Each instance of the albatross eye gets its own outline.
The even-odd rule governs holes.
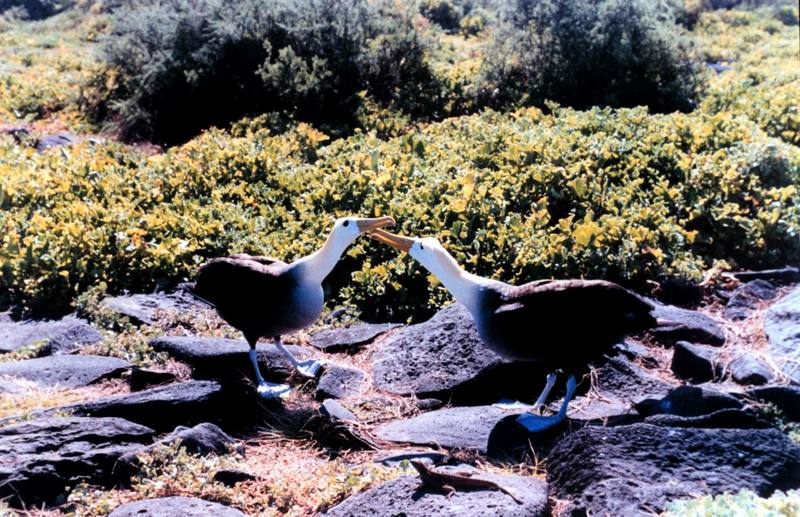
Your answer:
[[[345,227],[349,226],[350,221],[349,220],[345,220],[343,223],[344,228]]]
[[[424,245],[420,244],[420,250],[424,250],[424,248],[425,250]]]

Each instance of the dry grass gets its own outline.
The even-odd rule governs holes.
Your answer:
[[[116,395],[129,392],[128,385],[120,379],[113,379],[89,386],[76,388],[42,387],[32,382],[23,380],[19,381],[24,388],[24,392],[19,394],[0,394],[0,418],[13,417],[23,420],[30,418],[36,411],[61,406],[72,403],[95,399],[107,396]]]
[[[150,454],[141,455],[143,469],[127,490],[105,490],[85,485],[78,487],[69,497],[72,513],[77,517],[106,515],[120,504],[136,500],[177,495],[192,496],[219,502],[237,508],[252,516],[280,516],[297,517],[311,515],[329,508],[351,495],[404,473],[403,469],[392,469],[368,463],[369,456],[363,453],[348,454],[332,460],[308,441],[287,439],[278,433],[267,432],[244,442],[244,455],[196,457],[175,446],[160,448]],[[231,488],[214,481],[213,476],[219,469],[237,469],[255,476],[255,480],[242,482]]]

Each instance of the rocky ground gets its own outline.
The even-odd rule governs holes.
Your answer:
[[[16,321],[4,314],[0,324],[0,494],[10,512],[89,515],[331,515],[336,516],[521,515],[647,515],[663,511],[668,501],[749,489],[762,496],[800,486],[800,355],[800,272],[791,269],[730,275],[707,285],[704,303],[696,310],[659,305],[658,318],[670,322],[647,334],[627,339],[585,372],[567,422],[539,434],[526,433],[514,422],[517,414],[491,405],[504,397],[531,402],[541,389],[547,373],[530,364],[503,361],[482,345],[467,312],[457,304],[446,307],[425,323],[409,325],[359,323],[339,313],[292,342],[297,356],[322,358],[327,365],[316,381],[297,378],[272,343],[259,344],[259,361],[267,379],[294,384],[292,395],[276,403],[256,397],[245,342],[208,310],[181,293],[121,296],[95,300],[77,314],[55,321]],[[492,489],[459,489],[452,493],[423,484],[407,460],[422,460],[442,470],[493,481],[517,497]],[[564,383],[560,378],[549,410],[558,406]],[[532,328],[532,346],[555,346],[559,343],[538,343]]]

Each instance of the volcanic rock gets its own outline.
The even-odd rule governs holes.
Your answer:
[[[645,516],[662,511],[668,501],[683,498],[692,498],[702,494],[714,495],[725,492],[737,493],[744,489],[752,490],[761,496],[768,496],[775,490],[785,490],[800,487],[800,449],[786,435],[775,429],[705,429],[655,426],[647,423],[615,427],[588,426],[563,438],[552,450],[548,458],[548,477],[553,497],[574,501],[574,510],[595,515]]]
[[[218,503],[192,497],[173,496],[139,501],[123,504],[109,514],[109,517],[206,517],[210,516],[219,517],[247,517],[241,511]]]
[[[509,491],[521,500],[522,504],[517,503],[512,497],[498,490],[458,488],[450,496],[440,489],[422,486],[418,476],[403,476],[351,497],[322,515],[334,517],[351,517],[368,515],[374,517],[427,517],[431,516],[452,517],[515,516],[536,517],[549,515],[547,485],[542,481],[532,477],[494,474],[480,471],[471,467],[462,465],[455,467],[441,467],[437,470],[448,472],[469,472],[476,478],[491,480]]]
[[[59,355],[2,363],[0,363],[0,376],[18,377],[34,382],[39,386],[71,388],[89,385],[103,379],[119,376],[134,365],[128,362],[117,358],[102,356],[80,355]]]
[[[173,357],[188,364],[193,368],[195,377],[225,380],[240,378],[244,375],[252,377],[253,368],[248,356],[249,346],[244,340],[191,336],[165,336],[153,338],[150,343],[156,350],[166,352]],[[296,371],[283,354],[273,343],[263,343],[256,346],[259,367],[265,379],[273,381],[284,381]],[[288,345],[286,346],[300,361],[310,357],[309,351],[302,347]]]
[[[326,365],[326,366],[318,382],[316,393],[317,399],[336,398],[341,399],[356,396],[362,393],[366,388],[367,375],[359,369],[335,365]]]
[[[712,380],[715,376],[718,370],[715,360],[715,356],[716,352],[712,348],[683,341],[675,343],[671,365],[671,369],[675,375],[679,378],[688,380],[693,383],[702,383]]]
[[[777,290],[772,284],[765,280],[753,280],[736,288],[733,292],[726,306],[723,315],[730,320],[739,320],[747,318],[758,306],[761,302],[773,299],[777,294]]]
[[[659,325],[649,331],[656,340],[668,345],[672,345],[679,341],[686,341],[717,346],[725,344],[725,334],[722,328],[711,318],[699,312],[666,305],[655,304],[654,316],[660,321]]]
[[[100,341],[102,337],[98,331],[87,322],[72,316],[67,316],[59,320],[41,320],[14,321],[5,316],[0,322],[0,352],[8,352],[40,342],[44,343],[43,348],[38,351],[39,356],[69,352],[81,345],[92,344]]]
[[[410,418],[392,422],[377,429],[377,436],[381,439],[398,443],[408,443],[443,447],[475,450],[486,454],[490,434],[497,422],[511,413],[493,406],[474,406],[472,407],[455,407],[429,412]]]
[[[768,342],[768,350],[775,361],[794,382],[800,383],[800,286],[797,286],[788,294],[769,309],[766,314],[764,327]]]
[[[372,341],[377,337],[401,325],[388,323],[380,324],[373,324],[365,323],[343,328],[337,328],[320,331],[314,334],[309,337],[309,343],[314,347],[327,353],[342,352],[352,352],[357,350]]]
[[[133,454],[144,449],[144,444],[150,441],[154,433],[152,429],[117,418],[50,417],[26,421],[0,428],[0,496],[15,506],[26,506],[30,507],[44,503],[51,504],[69,488],[83,481],[107,486],[132,474],[123,463],[118,463],[118,459],[126,454]]]

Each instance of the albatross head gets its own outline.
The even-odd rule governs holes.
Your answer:
[[[407,253],[435,275],[439,276],[439,273],[448,270],[458,269],[458,265],[453,258],[441,244],[437,239],[429,237],[422,238],[406,237],[397,235],[380,229],[370,232],[369,236],[374,239]]]
[[[407,253],[441,281],[454,297],[458,301],[474,313],[478,306],[478,291],[483,280],[464,271],[436,238],[413,238],[397,235],[378,229],[368,235],[374,239]]]
[[[393,218],[386,216],[387,217],[369,218],[345,217],[336,219],[331,235],[336,241],[340,240],[348,244],[353,241],[361,234],[371,232],[387,226],[393,226],[395,222]]]

